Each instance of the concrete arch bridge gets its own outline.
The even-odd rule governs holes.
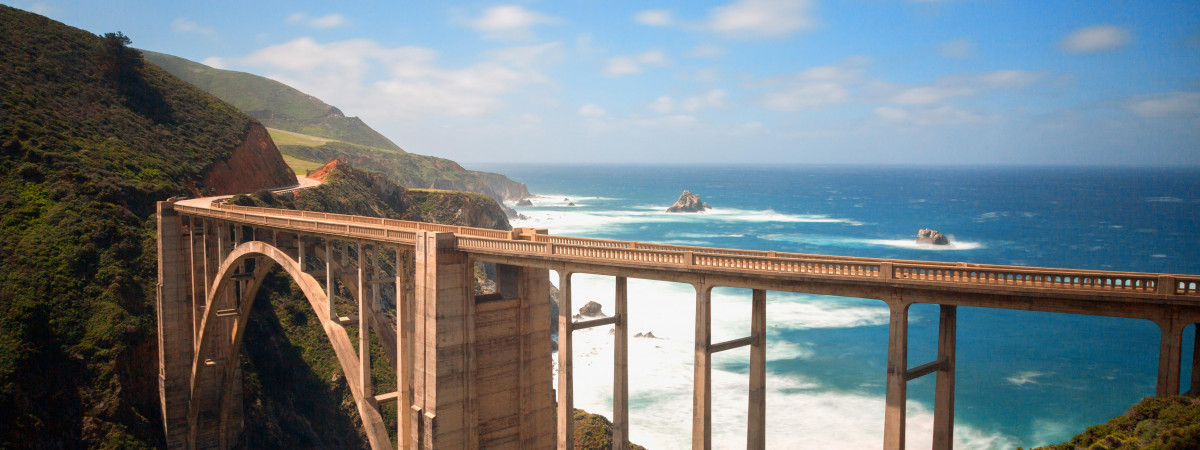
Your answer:
[[[681,246],[555,236],[537,228],[502,231],[353,216],[189,201],[158,204],[159,285],[158,308],[160,398],[168,445],[173,448],[225,448],[235,442],[242,429],[239,351],[253,298],[269,270],[279,265],[304,292],[337,356],[372,448],[465,448],[571,448],[573,390],[572,331],[603,325],[614,325],[613,424],[616,448],[628,446],[628,379],[627,278],[688,283],[696,288],[692,448],[710,449],[712,425],[711,357],[716,352],[750,346],[747,448],[765,447],[765,335],[767,290],[877,299],[888,304],[890,315],[883,448],[904,448],[906,385],[910,379],[935,374],[934,448],[952,448],[957,305],[1146,319],[1161,328],[1157,396],[1179,393],[1182,329],[1200,321],[1200,276],[925,262]],[[725,342],[711,341],[711,293],[714,286],[752,289],[750,335]],[[574,273],[615,276],[616,311],[613,317],[575,322],[572,317],[571,282]],[[911,367],[907,358],[909,306],[915,303],[940,304],[937,359]],[[557,393],[552,384],[550,312],[547,297],[550,269],[558,272],[560,292]],[[498,294],[477,297],[472,290],[474,261],[495,263]],[[378,393],[370,375],[372,363],[395,369],[397,389]],[[373,333],[387,353],[386,361],[371,361],[368,346]],[[378,406],[397,402],[398,422],[384,423]],[[1200,386],[1200,357],[1193,357],[1192,386]]]

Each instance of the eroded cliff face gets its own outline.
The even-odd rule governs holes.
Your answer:
[[[201,193],[211,195],[220,195],[240,193],[296,185],[295,175],[285,162],[267,131],[260,123],[252,123],[242,143],[234,149],[228,159],[216,162],[204,170],[202,183],[205,187]]]
[[[430,222],[503,230],[512,230],[506,214],[498,202],[488,196],[471,192],[411,189],[407,191],[416,203],[422,220]]]

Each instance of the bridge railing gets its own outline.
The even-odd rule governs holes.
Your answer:
[[[910,283],[928,283],[1046,289],[1080,292],[1115,292],[1200,297],[1200,275],[1173,275],[924,261],[914,261],[686,246],[537,234],[521,237],[516,232],[319,212],[288,210],[220,204],[215,208],[200,208],[177,205],[178,210],[280,228],[323,232],[370,239],[383,239],[412,243],[419,230],[456,233],[458,247],[462,249],[660,266],[689,267],[762,273],[819,275],[888,280]]]

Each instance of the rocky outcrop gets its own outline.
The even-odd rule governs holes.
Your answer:
[[[648,331],[644,333],[637,333],[633,336],[636,338],[644,338],[657,339],[657,337],[651,332]]]
[[[516,206],[533,206],[532,202],[528,199],[520,199],[516,204]]]
[[[602,312],[602,307],[598,302],[590,301],[579,309],[579,315],[587,317],[608,317]]]
[[[701,200],[698,195],[686,189],[680,196],[678,200],[666,211],[670,213],[686,213],[703,212],[704,210],[711,209],[711,206]]]
[[[407,191],[416,203],[422,220],[431,222],[503,230],[511,230],[507,214],[498,202],[488,196],[472,192],[412,189]]]
[[[213,195],[233,194],[296,185],[296,178],[294,173],[287,165],[264,127],[260,124],[254,122],[250,127],[242,143],[234,149],[227,159],[215,162],[203,171],[202,178],[203,185],[211,187]]]
[[[921,244],[936,245],[949,245],[950,243],[949,239],[941,233],[935,230],[929,229],[920,229],[915,243]]]

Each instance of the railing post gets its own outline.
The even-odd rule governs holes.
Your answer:
[[[694,357],[693,417],[692,430],[692,448],[698,450],[706,450],[711,449],[711,356],[709,349],[711,342],[711,287],[699,283],[696,287],[696,299]]]
[[[956,305],[940,305],[939,337],[938,342],[938,359],[944,362],[942,368],[936,374],[933,448],[949,450],[953,448],[954,391],[956,336]]]
[[[905,445],[907,352],[908,314],[909,304],[902,301],[890,301],[889,306],[890,314],[888,355],[886,389],[886,403],[884,427],[884,450],[903,450]]]
[[[615,312],[617,319],[614,329],[614,348],[613,415],[613,450],[623,450],[629,448],[628,398],[628,332],[627,299],[627,277],[616,277],[615,284]]]
[[[751,338],[753,342],[750,349],[748,426],[747,449],[765,449],[765,408],[766,322],[766,290],[754,289],[752,295]]]
[[[558,333],[558,377],[557,430],[557,449],[562,450],[569,450],[574,448],[573,430],[573,377],[571,279],[570,273],[560,269]]]

